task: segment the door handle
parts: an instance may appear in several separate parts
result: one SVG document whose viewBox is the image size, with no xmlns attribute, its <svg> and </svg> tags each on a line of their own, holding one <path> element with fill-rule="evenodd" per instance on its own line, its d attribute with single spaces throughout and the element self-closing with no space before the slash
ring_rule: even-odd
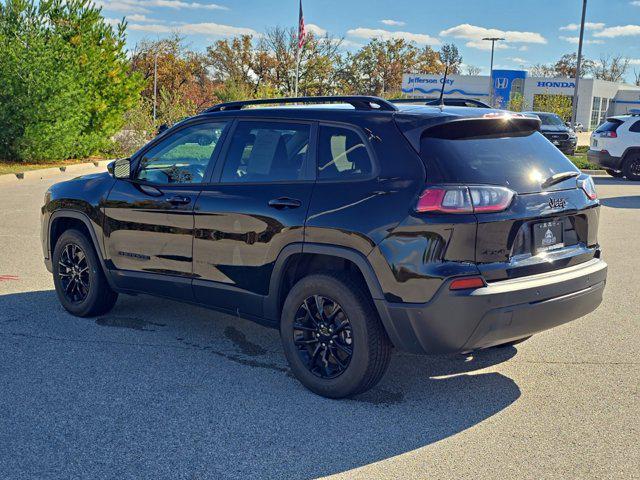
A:
<svg viewBox="0 0 640 480">
<path fill-rule="evenodd" d="M 190 203 L 191 202 L 191 198 L 189 197 L 176 195 L 176 196 L 171 197 L 166 199 L 166 201 L 173 205 L 185 205 Z"/>
<path fill-rule="evenodd" d="M 280 197 L 282 198 L 273 199 L 268 202 L 268 206 L 278 209 L 292 208 L 291 209 L 300 207 L 303 203 L 299 200 L 286 197 Z"/>
</svg>

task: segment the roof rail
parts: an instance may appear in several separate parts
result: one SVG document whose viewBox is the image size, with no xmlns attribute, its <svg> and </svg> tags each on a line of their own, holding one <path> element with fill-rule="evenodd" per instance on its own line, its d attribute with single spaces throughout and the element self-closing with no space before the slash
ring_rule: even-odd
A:
<svg viewBox="0 0 640 480">
<path fill-rule="evenodd" d="M 390 99 L 389 102 L 396 103 L 410 103 L 423 102 L 437 100 L 437 97 L 414 97 L 412 98 L 404 98 Z"/>
<path fill-rule="evenodd" d="M 373 96 L 318 96 L 316 97 L 278 98 L 270 99 L 261 99 L 229 102 L 218 104 L 205 110 L 206 113 L 213 112 L 233 110 L 240 110 L 246 106 L 257 105 L 282 104 L 305 104 L 342 103 L 346 103 L 352 105 L 355 109 L 360 110 L 398 111 L 398 109 L 390 102 L 381 98 Z"/>
</svg>

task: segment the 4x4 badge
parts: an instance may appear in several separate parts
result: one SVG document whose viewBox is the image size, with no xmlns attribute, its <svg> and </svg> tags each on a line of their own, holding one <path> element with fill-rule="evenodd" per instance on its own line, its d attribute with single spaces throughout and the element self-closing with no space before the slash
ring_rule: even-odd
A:
<svg viewBox="0 0 640 480">
<path fill-rule="evenodd" d="M 566 199 L 564 198 L 550 198 L 548 202 L 550 208 L 564 208 L 566 205 Z"/>
</svg>

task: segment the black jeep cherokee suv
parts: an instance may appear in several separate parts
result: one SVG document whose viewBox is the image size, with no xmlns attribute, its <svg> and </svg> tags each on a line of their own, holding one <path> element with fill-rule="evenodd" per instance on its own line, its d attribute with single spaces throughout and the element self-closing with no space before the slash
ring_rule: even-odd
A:
<svg viewBox="0 0 640 480">
<path fill-rule="evenodd" d="M 220 104 L 165 131 L 129 159 L 114 161 L 106 173 L 85 176 L 51 186 L 42 209 L 42 248 L 61 304 L 75 316 L 95 316 L 111 310 L 119 293 L 146 293 L 202 305 L 279 328 L 285 353 L 294 374 L 309 390 L 333 398 L 357 394 L 374 386 L 384 374 L 393 347 L 416 353 L 462 352 L 515 342 L 589 313 L 601 303 L 607 270 L 596 241 L 600 207 L 591 178 L 582 174 L 539 132 L 540 120 L 494 110 L 456 107 L 398 106 L 376 97 L 324 97 L 296 100 L 297 105 L 286 107 L 244 108 L 259 103 L 291 103 L 291 99 Z"/>
</svg>

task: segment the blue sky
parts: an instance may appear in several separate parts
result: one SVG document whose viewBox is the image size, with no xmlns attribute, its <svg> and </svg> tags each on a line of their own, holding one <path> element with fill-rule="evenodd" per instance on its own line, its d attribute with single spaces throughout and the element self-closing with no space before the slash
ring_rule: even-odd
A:
<svg viewBox="0 0 640 480">
<path fill-rule="evenodd" d="M 495 63 L 497 68 L 516 68 L 553 61 L 564 53 L 576 51 L 582 0 L 404 0 L 382 1 L 360 0 L 303 0 L 305 20 L 309 30 L 344 38 L 344 49 L 354 49 L 364 44 L 372 37 L 403 37 L 420 45 L 429 44 L 436 48 L 443 43 L 454 42 L 460 49 L 465 63 L 481 67 L 487 74 L 489 61 L 488 42 L 480 41 L 483 36 L 500 36 L 508 39 L 497 48 Z M 215 40 L 243 33 L 259 34 L 272 26 L 297 26 L 298 0 L 144 0 L 96 0 L 108 19 L 128 18 L 128 43 L 130 47 L 143 38 L 156 39 L 177 31 L 183 34 L 192 48 L 202 50 Z M 640 0 L 588 0 L 585 56 L 596 59 L 601 55 L 622 54 L 632 59 L 632 67 L 640 72 Z"/>
</svg>

